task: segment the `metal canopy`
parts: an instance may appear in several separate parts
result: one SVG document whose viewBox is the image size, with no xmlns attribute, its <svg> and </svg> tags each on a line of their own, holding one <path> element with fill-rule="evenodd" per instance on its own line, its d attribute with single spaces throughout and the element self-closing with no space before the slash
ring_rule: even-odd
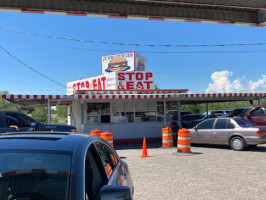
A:
<svg viewBox="0 0 266 200">
<path fill-rule="evenodd" d="M 206 22 L 232 24 L 237 24 L 265 26 L 266 24 L 266 0 L 11 0 L 0 0 L 0 10 L 6 10 L 35 13 L 48 13 L 84 16 L 101 16 L 123 18 L 136 18 L 156 20 L 178 20 L 192 22 Z"/>
<path fill-rule="evenodd" d="M 154 94 L 149 93 L 145 94 L 90 94 L 68 95 L 2 95 L 2 98 L 12 103 L 17 104 L 21 106 L 32 107 L 32 108 L 37 107 L 47 106 L 49 99 L 50 106 L 61 105 L 70 105 L 72 101 L 76 100 L 86 102 L 97 102 L 115 100 L 119 101 L 128 100 L 145 100 L 152 99 L 161 100 L 166 99 L 166 101 L 179 101 L 183 104 L 189 104 L 208 103 L 221 102 L 244 101 L 258 100 L 266 98 L 266 93 L 218 93 L 188 94 L 186 93 L 182 94 L 178 93 L 160 94 Z"/>
</svg>

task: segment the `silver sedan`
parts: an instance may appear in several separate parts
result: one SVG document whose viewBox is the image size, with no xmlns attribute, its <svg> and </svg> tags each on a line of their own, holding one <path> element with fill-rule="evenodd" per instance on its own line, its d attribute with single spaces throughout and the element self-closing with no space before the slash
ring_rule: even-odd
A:
<svg viewBox="0 0 266 200">
<path fill-rule="evenodd" d="M 194 128 L 190 129 L 191 143 L 211 144 L 215 144 L 228 145 L 234 150 L 239 151 L 244 150 L 248 146 L 257 146 L 255 145 L 266 143 L 266 127 L 258 127 L 254 124 L 247 121 L 239 117 L 234 118 L 216 118 L 208 119 L 200 123 L 196 126 Z"/>
</svg>

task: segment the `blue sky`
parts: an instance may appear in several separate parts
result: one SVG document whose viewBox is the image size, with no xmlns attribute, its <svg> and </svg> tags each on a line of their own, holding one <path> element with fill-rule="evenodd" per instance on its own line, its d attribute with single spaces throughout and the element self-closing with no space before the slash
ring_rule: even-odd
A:
<svg viewBox="0 0 266 200">
<path fill-rule="evenodd" d="M 169 47 L 141 47 L 109 45 L 86 43 L 46 38 L 0 30 L 0 45 L 29 66 L 64 85 L 68 82 L 101 74 L 101 56 L 106 55 L 131 51 L 139 52 L 148 59 L 148 70 L 155 72 L 155 83 L 162 89 L 188 89 L 192 93 L 215 92 L 240 92 L 244 91 L 257 92 L 266 92 L 266 45 L 256 46 L 212 47 L 181 47 L 177 48 Z M 211 44 L 266 43 L 266 28 L 245 26 L 198 23 L 138 20 L 128 19 L 114 19 L 98 17 L 84 17 L 60 15 L 36 14 L 30 14 L 11 12 L 0 12 L 0 28 L 6 28 L 33 33 L 86 40 L 125 43 L 154 44 Z M 6 90 L 14 94 L 66 94 L 66 88 L 61 87 L 28 69 L 0 50 L 0 91 Z M 150 53 L 153 52 L 208 52 L 231 51 L 253 51 L 256 50 L 265 50 L 265 52 L 239 53 Z"/>
</svg>

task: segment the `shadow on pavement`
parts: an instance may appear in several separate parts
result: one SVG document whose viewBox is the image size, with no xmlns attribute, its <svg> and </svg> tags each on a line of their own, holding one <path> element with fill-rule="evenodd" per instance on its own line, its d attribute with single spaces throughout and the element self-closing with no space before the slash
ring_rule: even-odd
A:
<svg viewBox="0 0 266 200">
<path fill-rule="evenodd" d="M 232 150 L 229 146 L 219 145 L 215 145 L 199 144 L 192 144 L 191 147 L 209 148 L 210 149 L 221 149 Z M 266 146 L 262 146 L 258 145 L 258 146 L 251 147 L 247 147 L 244 151 L 260 152 L 266 152 Z"/>
<path fill-rule="evenodd" d="M 114 145 L 114 147 L 116 150 L 120 150 L 135 149 L 142 149 L 143 144 L 142 143 L 140 144 L 120 144 Z M 160 148 L 162 147 L 162 143 L 160 142 L 157 142 L 153 143 L 146 143 L 147 149 L 156 148 Z"/>
</svg>

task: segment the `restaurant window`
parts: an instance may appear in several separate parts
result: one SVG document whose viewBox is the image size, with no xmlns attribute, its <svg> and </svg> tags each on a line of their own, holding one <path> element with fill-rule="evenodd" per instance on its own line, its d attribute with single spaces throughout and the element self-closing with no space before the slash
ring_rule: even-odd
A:
<svg viewBox="0 0 266 200">
<path fill-rule="evenodd" d="M 155 122 L 156 120 L 156 112 L 152 112 L 153 111 L 149 112 L 136 112 L 135 115 L 135 122 Z"/>
<path fill-rule="evenodd" d="M 176 122 L 177 118 L 177 103 L 175 102 L 166 102 L 166 120 L 170 122 L 170 121 L 175 120 Z M 164 119 L 164 102 L 157 102 L 157 121 L 163 121 Z"/>
<path fill-rule="evenodd" d="M 110 103 L 88 103 L 87 106 L 87 122 L 88 124 L 95 123 L 110 123 Z"/>
</svg>

